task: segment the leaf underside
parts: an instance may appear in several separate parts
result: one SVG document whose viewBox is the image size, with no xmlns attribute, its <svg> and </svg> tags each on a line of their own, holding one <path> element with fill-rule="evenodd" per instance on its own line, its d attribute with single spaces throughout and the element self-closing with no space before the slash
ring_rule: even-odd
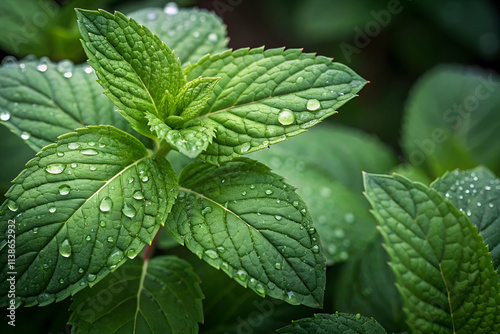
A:
<svg viewBox="0 0 500 334">
<path fill-rule="evenodd" d="M 170 209 L 177 193 L 176 175 L 165 159 L 149 157 L 146 148 L 134 137 L 115 128 L 107 126 L 95 126 L 78 130 L 60 137 L 57 143 L 47 146 L 32 160 L 27 164 L 27 168 L 15 179 L 15 183 L 6 194 L 8 198 L 0 208 L 4 213 L 0 221 L 0 254 L 2 282 L 0 286 L 1 304 L 7 305 L 8 284 L 5 280 L 12 269 L 7 258 L 10 242 L 8 227 L 11 221 L 15 221 L 15 239 L 16 302 L 29 306 L 38 304 L 42 306 L 61 300 L 89 285 L 93 285 L 129 258 L 136 256 L 146 244 L 151 242 Z"/>
<path fill-rule="evenodd" d="M 414 332 L 435 333 L 491 333 L 500 331 L 500 291 L 497 275 L 494 270 L 489 252 L 482 239 L 463 213 L 454 207 L 452 203 L 433 189 L 418 183 L 414 183 L 396 174 L 392 177 L 388 176 L 365 174 L 365 184 L 366 194 L 373 207 L 374 213 L 380 223 L 380 231 L 385 241 L 385 247 L 391 258 L 391 266 L 397 278 L 398 286 L 403 298 L 409 326 Z"/>
<path fill-rule="evenodd" d="M 247 159 L 238 159 L 224 164 L 218 167 L 200 162 L 195 162 L 184 169 L 180 176 L 180 193 L 165 226 L 170 235 L 179 242 L 186 245 L 191 251 L 214 267 L 222 270 L 240 284 L 253 290 L 262 297 L 266 295 L 283 300 L 291 304 L 302 304 L 313 307 L 322 306 L 325 283 L 325 261 L 319 238 L 304 203 L 295 193 L 295 188 L 283 182 L 283 178 L 270 172 L 267 167 L 257 162 Z"/>
</svg>

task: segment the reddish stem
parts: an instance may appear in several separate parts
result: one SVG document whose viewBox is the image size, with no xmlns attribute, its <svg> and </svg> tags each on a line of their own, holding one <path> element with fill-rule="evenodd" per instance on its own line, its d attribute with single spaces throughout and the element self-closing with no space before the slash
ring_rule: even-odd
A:
<svg viewBox="0 0 500 334">
<path fill-rule="evenodd" d="M 154 238 L 150 245 L 147 245 L 142 255 L 144 262 L 148 262 L 152 256 L 156 247 L 157 242 L 161 229 L 162 228 L 160 228 Z"/>
</svg>

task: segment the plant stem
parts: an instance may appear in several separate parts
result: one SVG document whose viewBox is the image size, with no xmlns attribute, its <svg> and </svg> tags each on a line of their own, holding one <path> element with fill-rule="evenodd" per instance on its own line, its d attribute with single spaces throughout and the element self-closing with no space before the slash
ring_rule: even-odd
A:
<svg viewBox="0 0 500 334">
<path fill-rule="evenodd" d="M 148 262 L 152 256 L 156 247 L 157 241 L 158 240 L 161 229 L 162 228 L 160 228 L 154 238 L 150 245 L 146 245 L 145 249 L 142 255 L 144 262 Z"/>
<path fill-rule="evenodd" d="M 156 157 L 164 157 L 172 150 L 172 146 L 165 141 L 156 141 L 155 144 L 155 150 L 153 154 Z"/>
</svg>

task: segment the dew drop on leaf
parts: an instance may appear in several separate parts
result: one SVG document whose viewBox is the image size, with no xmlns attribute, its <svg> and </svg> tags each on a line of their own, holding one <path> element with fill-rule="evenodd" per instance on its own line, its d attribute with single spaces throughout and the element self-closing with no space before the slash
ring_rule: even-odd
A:
<svg viewBox="0 0 500 334">
<path fill-rule="evenodd" d="M 107 196 L 103 198 L 100 203 L 99 208 L 101 212 L 109 212 L 111 209 L 113 205 L 112 199 L 109 197 Z"/>
<path fill-rule="evenodd" d="M 49 59 L 46 57 L 41 57 L 37 66 L 37 70 L 41 72 L 45 72 L 48 68 Z"/>
<path fill-rule="evenodd" d="M 110 236 L 110 237 L 107 238 L 107 241 L 111 243 L 114 241 L 114 238 Z"/>
<path fill-rule="evenodd" d="M 91 240 L 91 236 L 89 235 L 87 235 L 85 239 L 86 241 L 90 241 Z"/>
<path fill-rule="evenodd" d="M 15 67 L 19 64 L 18 63 L 17 59 L 13 56 L 7 56 L 5 57 L 4 57 L 1 63 L 2 66 L 5 67 L 10 68 Z"/>
<path fill-rule="evenodd" d="M 237 278 L 241 281 L 245 283 L 246 283 L 248 276 L 247 272 L 244 270 L 241 269 L 237 271 Z"/>
<path fill-rule="evenodd" d="M 65 168 L 65 165 L 61 164 L 51 164 L 46 167 L 46 172 L 50 173 L 51 174 L 59 174 L 63 172 Z"/>
<path fill-rule="evenodd" d="M 320 102 L 316 99 L 311 99 L 307 101 L 306 106 L 307 110 L 312 111 L 314 111 L 320 108 Z"/>
<path fill-rule="evenodd" d="M 82 150 L 79 152 L 83 155 L 89 156 L 93 156 L 98 154 L 98 152 L 93 149 L 84 149 L 86 150 Z"/>
<path fill-rule="evenodd" d="M 69 194 L 71 189 L 69 185 L 65 184 L 64 184 L 60 186 L 59 185 L 58 191 L 59 189 L 59 194 L 65 196 L 63 195 L 67 195 Z"/>
<path fill-rule="evenodd" d="M 149 180 L 148 176 L 143 176 L 145 177 L 142 177 L 141 181 L 142 179 L 142 182 L 147 182 Z"/>
<path fill-rule="evenodd" d="M 68 239 L 65 239 L 59 246 L 59 252 L 62 256 L 67 258 L 68 257 L 71 255 L 71 246 Z"/>
<path fill-rule="evenodd" d="M 205 250 L 205 254 L 210 258 L 213 259 L 217 259 L 218 257 L 218 255 L 216 251 L 212 250 Z"/>
<path fill-rule="evenodd" d="M 141 200 L 144 199 L 143 193 L 142 192 L 138 190 L 139 191 L 137 191 L 133 194 L 133 198 L 137 200 Z"/>
<path fill-rule="evenodd" d="M 164 8 L 164 13 L 166 13 L 168 15 L 174 15 L 178 14 L 179 10 L 178 5 L 174 2 L 170 2 L 166 4 Z"/>
<path fill-rule="evenodd" d="M 314 253 L 318 253 L 319 251 L 319 246 L 318 245 L 314 245 L 312 248 L 312 250 Z"/>
<path fill-rule="evenodd" d="M 279 221 L 282 219 L 282 216 L 278 215 L 276 215 L 275 218 L 278 222 Z"/>
<path fill-rule="evenodd" d="M 123 258 L 123 252 L 120 250 L 115 250 L 109 257 L 107 263 L 108 266 L 114 266 L 118 264 Z"/>
<path fill-rule="evenodd" d="M 87 275 L 87 279 L 90 283 L 91 282 L 95 281 L 96 277 L 97 276 L 93 274 L 89 274 Z"/>
<path fill-rule="evenodd" d="M 101 227 L 105 227 L 106 226 L 106 222 L 104 221 L 100 221 L 100 225 Z"/>
<path fill-rule="evenodd" d="M 278 116 L 278 120 L 280 123 L 281 124 L 286 126 L 292 124 L 295 120 L 295 116 L 293 112 L 291 110 L 287 109 L 283 109 L 279 112 Z"/>
<path fill-rule="evenodd" d="M 9 200 L 8 204 L 7 205 L 9 209 L 10 210 L 14 212 L 18 210 L 19 207 L 17 203 L 13 201 Z"/>
<path fill-rule="evenodd" d="M 49 208 L 49 212 L 51 213 L 55 213 L 57 210 L 58 209 L 54 206 L 50 206 Z"/>
<path fill-rule="evenodd" d="M 138 254 L 138 253 L 135 249 L 131 248 L 132 249 L 127 250 L 126 255 L 129 259 L 131 259 L 135 258 Z"/>
<path fill-rule="evenodd" d="M 268 195 L 272 195 L 273 193 L 273 191 L 269 189 L 264 192 Z"/>
<path fill-rule="evenodd" d="M 73 74 L 74 65 L 72 61 L 68 60 L 61 60 L 57 65 L 57 70 L 61 73 L 62 73 L 65 78 L 71 78 Z"/>
<path fill-rule="evenodd" d="M 205 207 L 201 212 L 203 216 L 204 215 L 208 214 L 212 212 L 212 208 L 209 206 Z"/>
<path fill-rule="evenodd" d="M 41 266 L 43 270 L 46 270 L 50 268 L 50 265 L 46 263 L 45 264 L 41 264 L 43 265 Z"/>
<path fill-rule="evenodd" d="M 74 143 L 69 143 L 68 146 L 69 149 L 72 150 L 78 149 L 80 146 L 80 144 L 76 143 L 72 142 Z"/>
<path fill-rule="evenodd" d="M 251 147 L 251 144 L 247 142 L 243 144 L 239 147 L 239 149 L 241 154 L 243 154 L 249 151 Z"/>
<path fill-rule="evenodd" d="M 11 115 L 9 111 L 5 109 L 1 109 L 3 110 L 0 113 L 0 120 L 3 121 L 8 121 L 10 119 Z"/>
<path fill-rule="evenodd" d="M 208 35 L 208 39 L 209 41 L 214 43 L 218 41 L 218 37 L 215 33 L 211 33 Z"/>
<path fill-rule="evenodd" d="M 79 268 L 78 271 L 78 273 L 83 274 L 84 273 L 84 269 L 83 268 Z"/>
<path fill-rule="evenodd" d="M 123 208 L 122 211 L 124 215 L 130 218 L 131 218 L 135 217 L 136 213 L 136 209 L 133 206 L 126 203 L 125 203 Z"/>
<path fill-rule="evenodd" d="M 282 268 L 282 267 L 281 263 L 277 262 L 276 264 L 275 262 L 275 267 L 277 270 L 281 270 Z"/>
<path fill-rule="evenodd" d="M 288 302 L 292 304 L 296 304 L 297 303 L 297 299 L 294 293 L 294 292 L 291 291 L 287 293 L 287 298 Z"/>
</svg>

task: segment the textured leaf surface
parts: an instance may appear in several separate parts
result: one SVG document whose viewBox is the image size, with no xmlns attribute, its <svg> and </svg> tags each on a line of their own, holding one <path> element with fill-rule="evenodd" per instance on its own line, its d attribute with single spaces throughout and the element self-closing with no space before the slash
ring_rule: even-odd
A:
<svg viewBox="0 0 500 334">
<path fill-rule="evenodd" d="M 0 67 L 0 119 L 8 128 L 19 136 L 34 150 L 38 152 L 41 148 L 56 141 L 57 136 L 70 132 L 87 125 L 112 125 L 126 131 L 131 130 L 126 120 L 114 111 L 114 106 L 102 93 L 102 89 L 96 82 L 96 75 L 89 65 L 74 65 L 66 60 L 56 64 L 45 58 L 38 60 L 22 60 L 18 63 L 6 64 Z"/>
<path fill-rule="evenodd" d="M 441 178 L 435 181 L 431 186 L 452 202 L 460 211 L 465 212 L 471 223 L 477 227 L 479 233 L 483 238 L 490 251 L 494 267 L 498 271 L 500 268 L 500 217 L 499 213 L 500 203 L 500 181 L 492 172 L 482 166 L 474 169 L 466 171 L 455 171 L 452 173 L 448 173 Z"/>
<path fill-rule="evenodd" d="M 313 318 L 306 318 L 294 321 L 289 326 L 282 328 L 277 331 L 279 333 L 304 334 L 316 333 L 317 334 L 340 334 L 344 333 L 355 334 L 385 334 L 386 332 L 373 318 L 371 319 L 358 314 L 356 315 L 344 313 L 338 313 L 334 314 L 315 314 Z"/>
<path fill-rule="evenodd" d="M 322 124 L 301 135 L 300 140 L 291 140 L 264 150 L 253 153 L 252 157 L 268 165 L 275 172 L 286 177 L 289 182 L 298 188 L 297 193 L 305 200 L 320 235 L 328 263 L 347 261 L 349 255 L 360 249 L 376 235 L 375 220 L 368 210 L 368 202 L 362 196 L 362 170 L 378 173 L 386 172 L 396 163 L 390 151 L 373 137 L 345 127 Z"/>
<path fill-rule="evenodd" d="M 201 114 L 218 123 L 216 139 L 200 157 L 208 162 L 217 164 L 285 140 L 289 137 L 300 133 L 336 112 L 336 109 L 354 97 L 359 90 L 365 85 L 366 81 L 344 65 L 332 62 L 331 58 L 306 54 L 296 49 L 241 49 L 234 51 L 229 50 L 219 54 L 202 58 L 199 62 L 187 68 L 185 73 L 189 81 L 199 77 L 221 77 L 209 102 Z"/>
<path fill-rule="evenodd" d="M 226 29 L 221 19 L 217 16 L 202 9 L 188 8 L 177 8 L 174 3 L 169 3 L 164 9 L 154 8 L 142 9 L 129 14 L 138 22 L 146 26 L 172 49 L 183 64 L 194 63 L 207 54 L 214 54 L 225 50 L 228 42 Z"/>
<path fill-rule="evenodd" d="M 428 333 L 491 333 L 500 331 L 500 286 L 487 248 L 473 225 L 468 221 L 467 217 L 436 191 L 419 183 L 414 183 L 396 174 L 392 177 L 369 174 L 365 174 L 365 182 L 366 194 L 372 205 L 375 215 L 381 224 L 380 229 L 385 241 L 385 246 L 391 258 L 391 265 L 398 281 L 398 287 L 402 294 L 409 325 L 413 331 Z"/>
<path fill-rule="evenodd" d="M 140 258 L 130 261 L 110 275 L 92 289 L 85 289 L 73 297 L 74 301 L 70 308 L 73 312 L 70 318 L 69 323 L 74 325 L 71 333 L 198 333 L 198 323 L 203 321 L 202 303 L 203 295 L 199 285 L 199 280 L 190 264 L 174 256 L 162 256 L 154 258 L 148 262 L 143 262 Z"/>
<path fill-rule="evenodd" d="M 7 261 L 10 222 L 15 220 L 16 280 L 16 296 L 18 303 L 45 305 L 65 298 L 88 285 L 93 285 L 124 262 L 138 254 L 145 244 L 151 242 L 170 209 L 177 192 L 176 176 L 166 160 L 149 157 L 146 149 L 137 139 L 113 127 L 99 126 L 85 128 L 60 137 L 57 143 L 46 146 L 18 177 L 7 194 L 8 198 L 0 208 L 6 213 L 1 217 L 0 227 L 1 295 L 1 304 L 6 305 L 8 285 L 6 278 L 13 269 Z"/>
<path fill-rule="evenodd" d="M 401 333 L 408 329 L 405 323 L 405 317 L 403 311 L 403 304 L 401 296 L 395 285 L 396 279 L 388 264 L 389 256 L 382 246 L 381 235 L 361 250 L 352 256 L 340 270 L 340 274 L 336 276 L 328 276 L 329 280 L 327 285 L 339 287 L 332 292 L 334 303 L 334 309 L 347 313 L 358 313 L 375 318 L 389 333 Z M 331 282 L 332 277 L 336 280 Z"/>
<path fill-rule="evenodd" d="M 500 83 L 500 78 L 491 72 L 472 68 L 446 65 L 438 67 L 424 75 L 414 87 L 407 102 L 407 107 L 402 135 L 404 147 L 407 156 L 412 164 L 425 167 L 433 179 L 439 177 L 447 171 L 457 168 L 466 169 L 483 164 L 495 171 L 500 171 L 500 157 L 497 153 L 497 148 L 500 144 L 500 138 L 497 134 L 500 130 L 500 124 L 497 111 L 500 105 L 500 95 L 498 91 Z"/>
<path fill-rule="evenodd" d="M 159 105 L 166 91 L 174 97 L 186 82 L 180 63 L 171 50 L 156 36 L 144 26 L 118 12 L 113 15 L 104 11 L 94 11 L 78 10 L 77 14 L 83 39 L 82 43 L 89 58 L 89 64 L 95 68 L 100 84 L 105 88 L 105 93 L 118 108 L 118 112 L 126 118 L 135 130 L 144 135 L 153 138 L 146 120 L 144 116 L 145 112 L 160 115 Z"/>
<path fill-rule="evenodd" d="M 295 193 L 295 188 L 285 183 L 281 177 L 270 172 L 266 166 L 248 159 L 243 159 L 225 163 L 219 167 L 199 162 L 191 164 L 180 174 L 180 194 L 165 227 L 171 236 L 179 242 L 186 245 L 191 251 L 214 267 L 221 269 L 240 284 L 253 290 L 262 297 L 266 295 L 284 300 L 291 304 L 302 304 L 313 307 L 322 306 L 325 283 L 325 261 L 318 234 L 312 224 L 311 219 L 304 203 Z"/>
</svg>

